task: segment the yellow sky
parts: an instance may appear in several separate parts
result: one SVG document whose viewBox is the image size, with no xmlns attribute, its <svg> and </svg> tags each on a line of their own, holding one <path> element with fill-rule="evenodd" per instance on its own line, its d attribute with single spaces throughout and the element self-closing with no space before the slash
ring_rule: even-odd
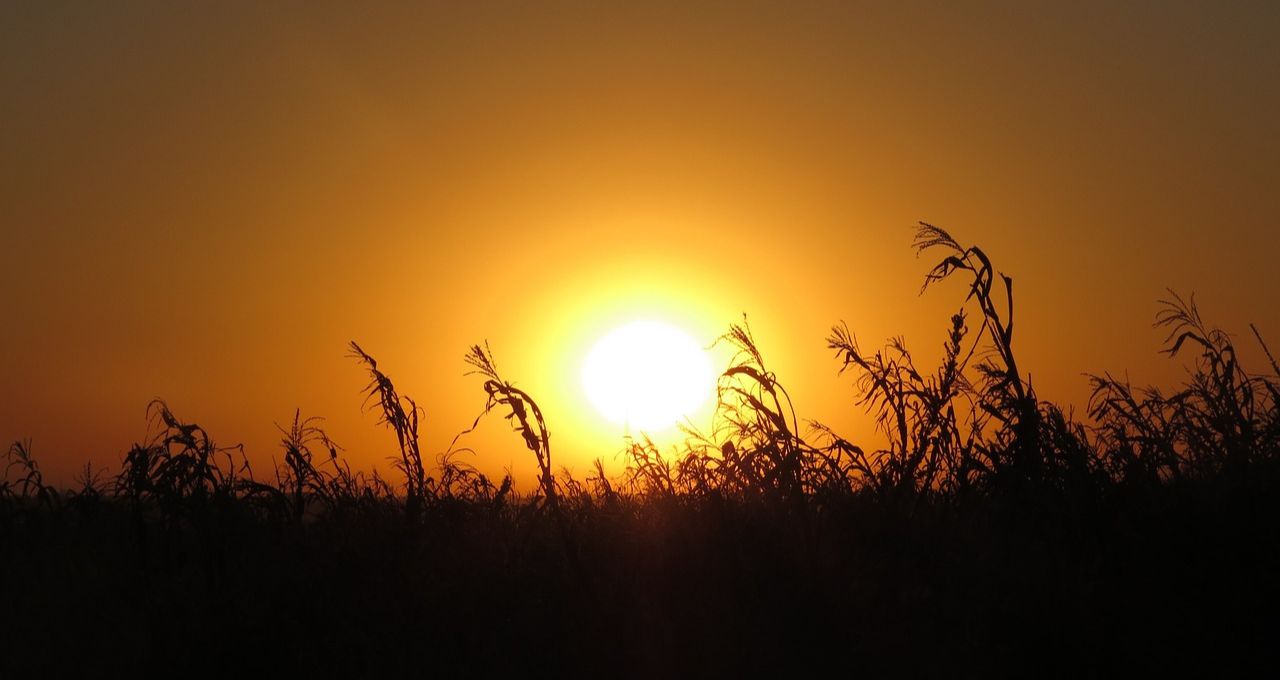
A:
<svg viewBox="0 0 1280 680">
<path fill-rule="evenodd" d="M 970 5 L 815 3 L 412 3 L 373 6 L 18 2 L 0 8 L 0 430 L 5 441 L 28 437 L 49 476 L 66 480 L 87 458 L 111 467 L 146 430 L 144 407 L 156 396 L 227 443 L 244 442 L 256 461 L 267 462 L 294 407 L 321 417 L 358 465 L 385 465 L 395 441 L 359 409 L 364 376 L 343 350 L 355 338 L 427 412 L 427 450 L 440 451 L 484 404 L 478 378 L 463 376 L 466 347 L 488 338 L 505 374 L 543 402 L 558 459 L 578 469 L 621 446 L 579 394 L 577 365 L 593 338 L 636 316 L 660 317 L 709 342 L 746 311 L 766 355 L 806 415 L 836 424 L 855 440 L 870 436 L 823 341 L 830 324 L 845 319 L 867 349 L 898 333 L 925 358 L 938 356 L 947 320 L 963 293 L 947 287 L 916 297 L 925 263 L 908 250 L 912 225 L 923 218 L 984 247 L 1017 282 L 1019 359 L 1043 397 L 1083 405 L 1087 371 L 1128 371 L 1137 382 L 1175 383 L 1180 369 L 1156 354 L 1162 336 L 1148 326 L 1165 287 L 1196 292 L 1208 317 L 1246 338 L 1249 320 L 1280 343 L 1275 261 L 1280 223 L 1280 16 L 1274 4 L 1161 3 L 1031 8 L 1024 3 Z M 528 481 L 533 463 L 497 419 L 470 440 L 482 470 L 512 466 Z"/>
</svg>

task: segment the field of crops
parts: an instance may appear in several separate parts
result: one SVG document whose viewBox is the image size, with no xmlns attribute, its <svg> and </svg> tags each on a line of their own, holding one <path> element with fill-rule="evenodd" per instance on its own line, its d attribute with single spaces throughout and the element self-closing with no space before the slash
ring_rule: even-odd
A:
<svg viewBox="0 0 1280 680">
<path fill-rule="evenodd" d="M 352 470 L 316 420 L 299 416 L 283 431 L 281 465 L 265 474 L 251 472 L 240 449 L 219 447 L 205 430 L 157 401 L 150 408 L 153 437 L 131 448 L 112 477 L 87 471 L 73 489 L 46 485 L 28 442 L 11 446 L 0 492 L 0 571 L 5 615 L 0 664 L 13 677 L 79 672 L 277 672 L 342 676 L 523 673 L 642 677 L 779 673 L 794 676 L 836 669 L 841 675 L 1107 675 L 1164 671 L 1238 672 L 1273 658 L 1280 584 L 1280 369 L 1256 329 L 1252 335 L 1270 361 L 1257 372 L 1240 364 L 1232 336 L 1204 323 L 1193 299 L 1170 293 L 1155 323 L 1168 331 L 1167 352 L 1190 367 L 1187 382 L 1171 391 L 1142 388 L 1098 374 L 1084 421 L 1037 397 L 1015 357 L 1013 285 L 979 248 L 963 246 L 942 229 L 922 223 L 914 245 L 938 261 L 925 283 L 961 276 L 970 292 L 948 323 L 945 357 L 939 366 L 918 366 L 901 340 L 868 352 L 843 324 L 827 338 L 840 370 L 856 375 L 860 401 L 877 419 L 884 444 L 870 448 L 798 416 L 744 321 L 721 338 L 738 352 L 719 379 L 716 427 L 667 452 L 641 436 L 629 442 L 627 471 L 576 478 L 555 465 L 548 423 L 533 396 L 501 376 L 487 347 L 474 346 L 467 359 L 479 378 L 486 416 L 507 418 L 541 471 L 535 488 L 514 488 L 510 479 L 490 479 L 448 454 L 434 462 L 419 449 L 419 408 L 359 344 L 349 349 L 370 377 L 367 396 L 399 446 L 395 477 Z"/>
</svg>

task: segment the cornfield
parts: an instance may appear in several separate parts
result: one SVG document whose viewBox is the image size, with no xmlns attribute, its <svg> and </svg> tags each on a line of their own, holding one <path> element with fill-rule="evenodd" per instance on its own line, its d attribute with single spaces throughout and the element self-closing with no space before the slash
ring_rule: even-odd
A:
<svg viewBox="0 0 1280 680">
<path fill-rule="evenodd" d="M 1136 387 L 1109 374 L 1094 375 L 1085 421 L 1037 396 L 1015 354 L 1013 283 L 979 247 L 963 245 L 940 227 L 920 223 L 913 247 L 937 259 L 923 285 L 960 278 L 969 291 L 946 324 L 941 364 L 922 367 L 900 337 L 870 352 L 843 323 L 826 338 L 837 371 L 854 377 L 857 404 L 873 416 L 880 433 L 874 446 L 797 415 L 781 377 L 770 370 L 745 318 L 719 338 L 734 354 L 717 382 L 717 416 L 708 432 L 687 429 L 685 443 L 664 452 L 643 434 L 627 441 L 625 470 L 610 476 L 600 460 L 584 480 L 555 465 L 550 444 L 553 424 L 531 394 L 503 378 L 488 345 L 471 347 L 464 360 L 479 380 L 480 418 L 502 416 L 539 467 L 531 489 L 483 475 L 450 449 L 431 461 L 419 445 L 422 410 L 355 341 L 349 353 L 370 379 L 364 396 L 398 444 L 394 479 L 353 469 L 318 417 L 295 416 L 281 431 L 281 462 L 265 474 L 255 473 L 240 447 L 224 447 L 158 400 L 148 407 L 152 435 L 126 452 L 114 477 L 88 467 L 72 489 L 47 486 L 28 440 L 12 444 L 0 488 L 0 540 L 7 619 L 0 669 L 67 673 L 81 669 L 155 673 L 197 669 L 229 674 L 242 668 L 331 675 L 536 673 L 645 676 L 811 671 L 829 666 L 870 675 L 1111 675 L 1121 668 L 1235 671 L 1271 657 L 1279 541 L 1280 369 L 1256 327 L 1250 331 L 1269 362 L 1256 374 L 1241 364 L 1232 335 L 1205 323 L 1194 299 L 1170 291 L 1154 322 L 1169 333 L 1163 352 L 1189 363 L 1188 380 L 1173 391 Z"/>
</svg>

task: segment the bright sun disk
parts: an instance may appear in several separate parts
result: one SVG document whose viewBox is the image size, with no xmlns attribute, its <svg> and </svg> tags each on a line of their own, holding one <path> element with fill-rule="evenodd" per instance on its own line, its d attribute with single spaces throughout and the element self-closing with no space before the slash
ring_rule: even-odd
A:
<svg viewBox="0 0 1280 680">
<path fill-rule="evenodd" d="M 710 362 L 706 351 L 690 336 L 677 328 L 657 321 L 641 320 L 619 327 L 598 340 L 585 358 L 582 368 L 582 384 L 589 401 L 608 420 L 635 430 L 655 431 L 667 428 L 698 409 L 713 395 L 714 387 Z"/>
</svg>

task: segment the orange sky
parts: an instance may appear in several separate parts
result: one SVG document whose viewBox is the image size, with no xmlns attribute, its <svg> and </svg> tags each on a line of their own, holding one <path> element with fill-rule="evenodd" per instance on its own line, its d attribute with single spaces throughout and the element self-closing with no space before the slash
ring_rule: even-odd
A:
<svg viewBox="0 0 1280 680">
<path fill-rule="evenodd" d="M 3 3 L 0 23 L 0 439 L 29 438 L 48 476 L 64 481 L 88 459 L 114 468 L 129 445 L 146 435 L 145 406 L 153 397 L 266 462 L 294 408 L 322 417 L 356 463 L 386 468 L 395 441 L 359 409 L 364 376 L 343 350 L 355 338 L 427 409 L 427 450 L 439 451 L 483 406 L 479 379 L 463 376 L 466 346 L 488 338 L 506 375 L 543 402 L 558 458 L 578 470 L 621 445 L 579 395 L 577 363 L 594 337 L 634 316 L 664 317 L 708 342 L 747 312 L 764 351 L 804 415 L 837 424 L 855 441 L 870 436 L 823 341 L 831 323 L 845 319 L 867 349 L 898 333 L 925 358 L 936 357 L 961 290 L 949 286 L 916 297 L 926 263 L 907 247 L 915 220 L 932 221 L 985 248 L 1017 282 L 1017 348 L 1042 397 L 1083 405 L 1087 371 L 1129 371 L 1136 382 L 1174 383 L 1181 369 L 1156 354 L 1162 336 L 1149 325 L 1165 286 L 1196 292 L 1207 316 L 1247 340 L 1250 320 L 1280 344 L 1275 260 L 1280 240 L 1280 12 L 1276 4 L 1164 3 L 1070 6 L 807 3 L 460 3 L 330 7 L 325 3 L 40 3 Z M 528 481 L 533 463 L 497 419 L 470 440 L 485 471 L 511 466 Z"/>
</svg>

